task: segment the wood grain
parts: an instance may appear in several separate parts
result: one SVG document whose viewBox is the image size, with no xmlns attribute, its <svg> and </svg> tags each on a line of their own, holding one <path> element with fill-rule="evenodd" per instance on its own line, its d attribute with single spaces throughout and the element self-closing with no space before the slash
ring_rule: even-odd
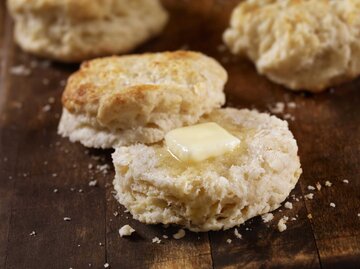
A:
<svg viewBox="0 0 360 269">
<path fill-rule="evenodd" d="M 89 150 L 78 144 L 73 144 L 57 135 L 56 130 L 61 110 L 60 98 L 66 78 L 77 69 L 79 65 L 65 65 L 49 62 L 22 52 L 13 42 L 11 21 L 5 10 L 3 0 L 0 4 L 0 218 L 0 268 L 102 268 L 106 262 L 113 268 L 335 268 L 359 268 L 360 260 L 360 186 L 360 78 L 321 94 L 293 93 L 259 75 L 248 60 L 236 57 L 221 49 L 221 36 L 228 23 L 231 11 L 239 0 L 163 0 L 164 4 L 171 14 L 170 20 L 163 34 L 140 47 L 134 52 L 158 51 L 188 49 L 201 51 L 219 60 L 229 72 L 229 80 L 226 86 L 227 106 L 255 108 L 261 111 L 269 111 L 269 107 L 277 102 L 296 102 L 296 108 L 287 108 L 281 117 L 288 113 L 295 117 L 294 121 L 289 120 L 289 125 L 298 142 L 300 156 L 304 173 L 295 189 L 288 200 L 293 203 L 293 209 L 280 208 L 274 212 L 274 220 L 266 224 L 258 216 L 237 228 L 243 239 L 235 238 L 234 229 L 221 232 L 199 233 L 187 232 L 185 238 L 178 240 L 172 238 L 178 227 L 165 228 L 160 225 L 145 225 L 135 221 L 113 197 L 112 181 L 114 174 L 110 158 L 111 151 Z M 119 238 L 118 229 L 127 223 L 136 229 L 136 234 L 129 238 Z M 31 76 L 16 76 L 11 73 L 11 67 L 23 65 L 31 70 Z M 277 229 L 277 221 L 284 215 L 297 219 L 288 221 L 288 229 L 281 234 Z M 314 186 L 318 181 L 322 184 L 321 191 L 307 189 L 309 185 Z M 314 199 L 306 200 L 301 197 L 310 192 L 314 193 Z M 92 187 L 87 184 L 92 180 L 97 180 L 97 186 Z M 161 239 L 161 244 L 151 243 L 154 237 Z M 324 185 L 326 180 L 333 182 L 331 188 Z M 101 170 L 104 165 L 108 166 L 105 173 Z M 330 207 L 330 203 L 336 203 L 336 208 Z M 64 221 L 64 217 L 70 217 L 71 221 Z M 37 235 L 30 235 L 34 230 Z"/>
</svg>

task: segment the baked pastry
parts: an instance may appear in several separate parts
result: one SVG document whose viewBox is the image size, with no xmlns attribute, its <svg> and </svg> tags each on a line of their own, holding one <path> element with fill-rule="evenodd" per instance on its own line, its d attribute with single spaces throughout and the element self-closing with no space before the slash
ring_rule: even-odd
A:
<svg viewBox="0 0 360 269">
<path fill-rule="evenodd" d="M 152 145 L 137 144 L 126 147 L 117 147 L 112 156 L 116 174 L 113 184 L 117 193 L 116 199 L 128 209 L 135 219 L 150 224 L 160 223 L 167 224 L 177 224 L 197 232 L 202 231 L 227 229 L 240 224 L 253 217 L 276 209 L 284 201 L 296 184 L 302 171 L 297 153 L 298 148 L 296 142 L 288 128 L 287 122 L 270 115 L 245 109 L 241 110 L 228 108 L 215 110 L 211 113 L 201 118 L 200 123 L 209 122 L 215 122 L 240 140 L 240 145 L 233 150 L 221 155 L 198 162 L 185 162 L 179 161 L 169 152 L 163 141 Z"/>
<path fill-rule="evenodd" d="M 58 0 L 8 0 L 8 8 L 15 22 L 15 40 L 22 49 L 34 54 L 64 62 L 77 62 L 96 57 L 128 52 L 151 37 L 161 32 L 167 21 L 168 16 L 158 0 Z"/>
<path fill-rule="evenodd" d="M 62 97 L 64 109 L 59 125 L 58 131 L 62 136 L 67 137 L 73 142 L 78 141 L 87 147 L 108 148 L 140 142 L 145 143 L 152 143 L 162 140 L 165 133 L 172 129 L 197 122 L 203 114 L 208 113 L 224 104 L 226 98 L 222 90 L 227 79 L 227 74 L 220 64 L 213 59 L 200 53 L 185 51 L 177 51 L 175 52 L 154 53 L 116 57 L 110 57 L 97 59 L 83 63 L 79 71 L 70 77 Z"/>
<path fill-rule="evenodd" d="M 293 90 L 306 90 L 314 92 L 322 91 L 329 87 L 356 77 L 360 74 L 360 19 L 358 15 L 360 11 L 360 0 L 333 1 L 329 0 L 249 0 L 241 3 L 233 10 L 230 26 L 225 32 L 223 36 L 224 41 L 234 54 L 245 55 L 254 62 L 259 73 L 265 75 L 270 79 Z"/>
</svg>

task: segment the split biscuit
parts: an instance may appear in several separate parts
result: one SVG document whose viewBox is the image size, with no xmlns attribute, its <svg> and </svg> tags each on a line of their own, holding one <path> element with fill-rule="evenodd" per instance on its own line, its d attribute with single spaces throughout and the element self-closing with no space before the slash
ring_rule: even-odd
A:
<svg viewBox="0 0 360 269">
<path fill-rule="evenodd" d="M 58 131 L 62 136 L 67 137 L 73 142 L 78 141 L 87 147 L 108 148 L 136 143 L 152 143 L 162 140 L 165 134 L 172 129 L 193 124 L 198 121 L 203 114 L 208 113 L 224 104 L 225 100 L 224 85 L 227 80 L 227 73 L 220 64 L 213 59 L 200 53 L 185 51 L 177 51 L 175 52 L 154 53 L 116 57 L 110 57 L 97 59 L 84 63 L 79 70 L 70 77 L 62 97 L 63 107 L 63 113 L 59 125 Z"/>
<path fill-rule="evenodd" d="M 177 224 L 196 232 L 203 231 L 226 229 L 239 225 L 251 218 L 275 210 L 284 201 L 296 184 L 302 171 L 300 165 L 297 143 L 288 128 L 287 122 L 270 115 L 245 109 L 241 110 L 227 108 L 215 110 L 211 113 L 201 118 L 200 122 L 214 122 L 238 138 L 241 142 L 237 148 L 220 156 L 194 163 L 182 162 L 173 157 L 162 142 L 151 145 L 138 144 L 127 147 L 120 147 L 116 149 L 112 156 L 116 174 L 113 184 L 117 193 L 115 198 L 128 209 L 135 219 L 148 224 Z"/>
</svg>

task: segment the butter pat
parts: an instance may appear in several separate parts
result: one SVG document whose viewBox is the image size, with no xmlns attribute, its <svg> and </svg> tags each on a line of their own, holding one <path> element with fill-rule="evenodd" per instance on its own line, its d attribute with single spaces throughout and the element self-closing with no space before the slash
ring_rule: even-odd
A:
<svg viewBox="0 0 360 269">
<path fill-rule="evenodd" d="M 175 129 L 169 132 L 165 136 L 165 140 L 167 147 L 171 154 L 181 161 L 196 162 L 202 161 L 212 157 L 219 156 L 227 152 L 231 151 L 240 144 L 240 140 L 236 137 L 232 135 L 220 126 L 214 122 L 211 122 Z"/>
</svg>

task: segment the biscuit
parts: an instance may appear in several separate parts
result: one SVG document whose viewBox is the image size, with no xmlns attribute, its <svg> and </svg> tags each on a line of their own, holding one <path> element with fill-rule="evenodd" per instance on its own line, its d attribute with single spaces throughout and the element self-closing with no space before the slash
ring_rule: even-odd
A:
<svg viewBox="0 0 360 269">
<path fill-rule="evenodd" d="M 128 209 L 135 219 L 148 224 L 162 223 L 167 224 L 177 224 L 197 232 L 202 231 L 227 229 L 240 224 L 253 217 L 276 209 L 284 201 L 296 184 L 302 171 L 297 153 L 298 149 L 296 142 L 288 128 L 287 122 L 270 115 L 245 109 L 241 110 L 228 108 L 215 110 L 210 114 L 201 118 L 200 122 L 215 122 L 240 139 L 241 143 L 237 149 L 220 156 L 197 163 L 183 163 L 174 158 L 167 150 L 166 146 L 161 143 L 150 145 L 139 144 L 126 147 L 118 147 L 112 155 L 116 173 L 113 183 L 117 193 L 115 198 Z"/>
<path fill-rule="evenodd" d="M 79 70 L 70 77 L 62 97 L 64 107 L 58 130 L 62 136 L 69 137 L 72 142 L 79 141 L 87 147 L 107 148 L 135 143 L 153 143 L 162 139 L 169 130 L 197 122 L 203 114 L 208 113 L 224 104 L 225 96 L 223 91 L 224 85 L 227 80 L 227 74 L 220 64 L 213 59 L 200 53 L 185 51 L 178 51 L 174 52 L 154 53 L 116 57 L 109 57 L 97 59 L 84 63 Z"/>
<path fill-rule="evenodd" d="M 291 0 L 249 0 L 239 4 L 234 10 L 231 17 L 230 26 L 224 33 L 223 37 L 224 41 L 233 53 L 246 56 L 254 62 L 259 73 L 263 74 L 273 81 L 294 90 L 306 90 L 314 92 L 322 91 L 331 86 L 350 80 L 360 74 L 360 19 L 358 15 L 360 11 L 360 1 L 356 0 L 333 1 L 329 0 L 309 0 L 305 1 Z"/>
<path fill-rule="evenodd" d="M 151 37 L 161 32 L 167 22 L 168 16 L 158 0 L 72 0 L 8 0 L 8 8 L 15 22 L 15 40 L 23 50 L 40 56 L 64 62 L 78 62 L 96 57 L 128 52 Z"/>
</svg>

